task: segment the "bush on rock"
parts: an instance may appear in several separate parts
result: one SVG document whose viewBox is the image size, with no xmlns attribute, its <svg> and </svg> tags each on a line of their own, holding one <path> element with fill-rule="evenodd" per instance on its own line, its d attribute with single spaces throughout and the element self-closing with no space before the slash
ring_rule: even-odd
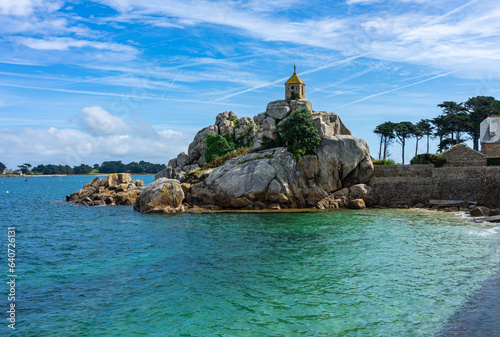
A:
<svg viewBox="0 0 500 337">
<path fill-rule="evenodd" d="M 235 149 L 234 143 L 227 141 L 225 137 L 217 134 L 208 134 L 206 138 L 206 143 L 207 147 L 204 154 L 206 163 L 212 162 L 215 158 L 220 157 L 231 151 Z"/>
<path fill-rule="evenodd" d="M 315 126 L 310 113 L 306 108 L 303 108 L 298 110 L 293 111 L 287 119 L 278 124 L 276 132 L 276 142 L 287 147 L 288 151 L 292 153 L 297 157 L 302 154 L 313 154 L 320 143 L 321 139 Z"/>
</svg>

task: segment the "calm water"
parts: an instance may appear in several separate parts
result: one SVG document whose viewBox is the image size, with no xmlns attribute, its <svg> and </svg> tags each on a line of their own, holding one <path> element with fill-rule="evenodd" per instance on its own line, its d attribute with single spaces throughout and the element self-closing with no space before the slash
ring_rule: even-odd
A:
<svg viewBox="0 0 500 337">
<path fill-rule="evenodd" d="M 500 228 L 474 224 L 455 215 L 420 211 L 369 210 L 366 217 L 355 211 L 297 214 L 199 214 L 151 215 L 141 214 L 126 206 L 78 207 L 64 201 L 65 196 L 79 189 L 91 177 L 33 177 L 28 184 L 21 178 L 0 178 L 0 215 L 2 220 L 1 245 L 7 246 L 6 226 L 17 226 L 16 336 L 431 336 L 439 333 L 448 321 L 498 269 L 500 261 Z M 4 283 L 0 295 L 3 317 L 0 323 L 0 335 L 10 335 L 6 318 L 8 286 Z M 7 279 L 7 255 L 0 259 L 3 278 Z M 140 176 L 147 184 L 153 180 L 153 176 Z"/>
</svg>

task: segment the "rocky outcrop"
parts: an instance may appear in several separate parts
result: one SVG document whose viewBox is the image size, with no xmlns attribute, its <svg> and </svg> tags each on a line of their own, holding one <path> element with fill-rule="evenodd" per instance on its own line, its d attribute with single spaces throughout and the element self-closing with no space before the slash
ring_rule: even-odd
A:
<svg viewBox="0 0 500 337">
<path fill-rule="evenodd" d="M 84 185 L 83 188 L 66 197 L 67 201 L 73 202 L 78 205 L 88 206 L 109 205 L 133 205 L 135 202 L 138 195 L 145 187 L 143 180 L 132 180 L 131 175 L 126 173 L 121 173 L 119 174 L 111 174 L 102 179 L 96 177 L 90 182 Z"/>
<path fill-rule="evenodd" d="M 313 120 L 320 136 L 321 137 L 325 137 L 339 135 L 351 135 L 350 131 L 345 125 L 337 114 L 333 113 L 323 112 L 313 113 Z"/>
<path fill-rule="evenodd" d="M 311 102 L 306 99 L 299 99 L 290 101 L 282 100 L 278 100 L 268 103 L 266 111 L 255 116 L 252 119 L 248 117 L 239 118 L 231 111 L 226 111 L 217 115 L 215 119 L 215 124 L 207 127 L 198 132 L 189 146 L 187 154 L 181 153 L 175 158 L 169 161 L 167 168 L 157 174 L 155 180 L 163 177 L 174 179 L 184 182 L 189 172 L 199 170 L 205 162 L 204 153 L 206 149 L 206 138 L 208 134 L 212 134 L 227 135 L 239 143 L 249 147 L 256 151 L 262 148 L 265 138 L 274 139 L 278 123 L 286 119 L 290 113 L 297 109 L 305 108 L 311 112 L 316 127 L 319 133 L 320 137 L 325 137 L 341 135 L 351 135 L 351 133 L 341 120 L 337 114 L 325 112 L 313 112 Z"/>
<path fill-rule="evenodd" d="M 354 137 L 337 114 L 325 112 L 314 112 L 310 101 L 303 99 L 289 101 L 279 100 L 268 103 L 265 113 L 260 113 L 252 119 L 245 117 L 239 119 L 232 111 L 220 113 L 215 119 L 215 124 L 200 130 L 190 145 L 187 154 L 182 153 L 170 161 L 166 169 L 156 175 L 155 180 L 177 179 L 184 194 L 186 203 L 212 209 L 268 209 L 313 207 L 324 208 L 346 207 L 351 200 L 359 199 L 358 205 L 372 203 L 367 191 L 364 195 L 358 191 L 351 192 L 349 188 L 356 184 L 367 183 L 373 171 L 367 143 Z M 297 159 L 284 148 L 261 150 L 268 137 L 270 141 L 276 137 L 276 127 L 294 111 L 305 107 L 310 113 L 321 139 L 315 155 L 302 155 Z M 205 162 L 206 138 L 208 134 L 219 134 L 252 148 L 255 152 L 229 160 L 216 169 L 204 172 L 199 170 Z M 344 189 L 348 189 L 344 196 L 336 195 Z M 136 206 L 136 209 L 143 211 L 143 207 Z M 195 174 L 199 179 L 191 179 Z M 142 204 L 139 199 L 136 205 Z"/>
<path fill-rule="evenodd" d="M 147 186 L 138 197 L 134 205 L 134 209 L 146 213 L 154 212 L 161 213 L 173 213 L 185 210 L 182 204 L 185 197 L 184 192 L 179 181 L 172 179 L 160 178 Z"/>
<path fill-rule="evenodd" d="M 368 149 L 363 143 L 351 136 L 339 136 L 333 139 L 322 139 L 323 146 L 318 149 L 318 155 L 309 155 L 303 156 L 297 161 L 293 155 L 284 148 L 276 148 L 246 155 L 230 160 L 209 174 L 205 181 L 194 185 L 191 189 L 190 198 L 191 202 L 198 205 L 214 205 L 220 208 L 241 209 L 252 209 L 273 208 L 277 205 L 281 208 L 295 208 L 314 207 L 320 201 L 343 186 L 343 179 L 348 176 L 350 172 L 355 170 L 368 154 Z"/>
</svg>

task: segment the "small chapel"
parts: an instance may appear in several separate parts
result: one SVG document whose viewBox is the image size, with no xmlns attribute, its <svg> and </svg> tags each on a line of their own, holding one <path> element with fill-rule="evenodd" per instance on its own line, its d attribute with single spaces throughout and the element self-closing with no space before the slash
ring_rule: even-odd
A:
<svg viewBox="0 0 500 337">
<path fill-rule="evenodd" d="M 296 72 L 296 67 L 294 64 L 294 72 L 292 76 L 285 82 L 285 99 L 288 100 L 292 99 L 292 92 L 295 92 L 298 96 L 301 99 L 305 98 L 305 84 L 299 77 Z"/>
</svg>

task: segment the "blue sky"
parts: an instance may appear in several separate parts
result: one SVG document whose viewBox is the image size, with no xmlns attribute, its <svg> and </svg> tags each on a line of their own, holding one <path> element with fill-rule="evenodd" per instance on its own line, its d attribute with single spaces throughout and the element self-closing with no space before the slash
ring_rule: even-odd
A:
<svg viewBox="0 0 500 337">
<path fill-rule="evenodd" d="M 295 63 L 299 75 L 306 84 L 306 98 L 312 101 L 314 110 L 338 113 L 354 135 L 367 141 L 374 157 L 378 151 L 378 138 L 371 131 L 385 121 L 418 121 L 423 118 L 433 118 L 441 112 L 437 104 L 450 100 L 461 102 L 478 95 L 500 97 L 500 3 L 496 0 L 451 1 L 447 0 L 351 0 L 335 1 L 263 0 L 223 2 L 219 1 L 118 0 L 86 1 L 0 0 L 0 161 L 12 168 L 25 162 L 35 165 L 52 163 L 73 165 L 99 163 L 106 160 L 167 162 L 186 148 L 198 130 L 213 123 L 218 113 L 231 109 L 238 117 L 253 116 L 264 111 L 269 101 L 284 98 L 284 83 L 291 74 Z M 393 158 L 401 162 L 401 147 L 395 143 L 390 149 Z M 414 155 L 415 142 L 409 141 L 407 147 L 407 161 Z M 421 141 L 419 152 L 425 152 L 425 142 Z"/>
</svg>

